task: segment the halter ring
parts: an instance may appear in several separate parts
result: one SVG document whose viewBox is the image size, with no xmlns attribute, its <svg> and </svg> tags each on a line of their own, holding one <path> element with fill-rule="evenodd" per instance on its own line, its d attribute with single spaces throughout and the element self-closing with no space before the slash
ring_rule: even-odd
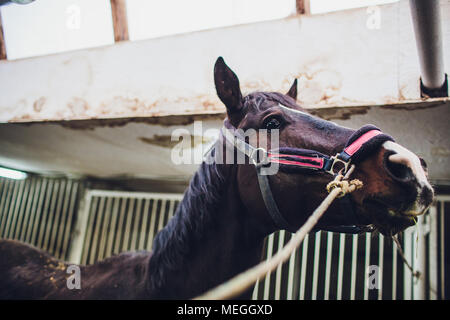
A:
<svg viewBox="0 0 450 320">
<path fill-rule="evenodd" d="M 250 154 L 249 157 L 255 167 L 259 167 L 268 163 L 269 162 L 268 155 L 267 151 L 264 148 L 260 147 L 258 148 L 252 149 Z M 263 157 L 262 157 L 261 161 L 258 162 L 258 159 L 259 153 L 262 153 Z"/>
<path fill-rule="evenodd" d="M 331 159 L 333 160 L 332 164 L 329 170 L 325 171 L 328 173 L 334 176 L 335 175 L 338 173 L 345 175 L 345 174 L 348 170 L 350 163 L 350 161 L 347 162 L 342 160 L 338 158 L 339 154 L 336 154 L 336 155 L 330 158 Z M 344 165 L 337 171 L 339 172 L 334 172 L 334 168 L 337 163 L 341 163 Z"/>
</svg>

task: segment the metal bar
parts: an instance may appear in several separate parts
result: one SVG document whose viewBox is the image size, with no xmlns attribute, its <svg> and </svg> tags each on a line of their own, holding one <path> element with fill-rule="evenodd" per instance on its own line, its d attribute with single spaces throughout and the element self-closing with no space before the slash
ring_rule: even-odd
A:
<svg viewBox="0 0 450 320">
<path fill-rule="evenodd" d="M 368 300 L 368 269 L 370 264 L 370 260 L 371 240 L 371 235 L 370 233 L 366 233 L 365 252 L 365 259 L 364 278 L 364 300 Z"/>
<path fill-rule="evenodd" d="M 170 200 L 170 204 L 167 218 L 166 224 L 167 224 L 169 220 L 173 217 L 174 212 L 177 207 L 176 203 L 178 201 L 176 200 Z"/>
<path fill-rule="evenodd" d="M 19 187 L 14 200 L 14 204 L 12 212 L 10 209 L 10 212 L 9 223 L 7 224 L 6 235 L 7 238 L 12 238 L 18 214 L 18 210 L 20 206 L 20 202 L 22 198 L 22 194 L 24 187 L 24 180 L 22 180 L 18 182 Z"/>
<path fill-rule="evenodd" d="M 255 284 L 255 285 L 252 295 L 252 300 L 257 300 L 258 298 L 259 286 L 259 282 L 260 280 L 258 279 Z"/>
<path fill-rule="evenodd" d="M 112 205 L 114 198 L 110 197 L 106 198 L 106 204 L 104 212 L 104 216 L 102 224 L 102 228 L 100 232 L 99 247 L 97 258 L 99 261 L 105 258 L 106 254 L 105 252 L 106 248 L 106 243 L 108 236 L 111 221 L 112 217 L 111 211 Z M 99 221 L 96 222 L 99 223 Z"/>
<path fill-rule="evenodd" d="M 158 223 L 158 227 L 157 232 L 159 232 L 164 226 L 164 217 L 166 213 L 166 209 L 167 199 L 161 199 L 161 206 L 159 212 Z"/>
<path fill-rule="evenodd" d="M 32 232 L 30 234 L 30 238 L 25 240 L 27 242 L 37 245 L 38 238 L 39 224 L 44 209 L 43 204 L 44 206 L 44 201 L 47 197 L 47 191 L 49 187 L 49 179 L 45 178 L 42 184 L 41 185 L 38 203 L 37 202 L 35 218 L 34 219 Z"/>
<path fill-rule="evenodd" d="M 151 248 L 155 233 L 156 215 L 157 205 L 158 204 L 156 199 L 153 199 L 152 204 L 152 211 L 150 217 L 149 236 L 148 235 L 147 246 L 149 248 Z"/>
<path fill-rule="evenodd" d="M 145 237 L 148 232 L 147 231 L 148 216 L 150 215 L 149 209 L 150 203 L 150 199 L 145 199 L 144 202 L 143 213 L 143 217 L 140 230 L 140 235 L 138 249 L 141 250 L 147 249 L 145 247 Z"/>
<path fill-rule="evenodd" d="M 345 243 L 346 235 L 342 233 L 338 236 L 340 237 L 339 242 L 339 252 L 338 269 L 337 296 L 337 300 L 342 300 L 343 273 L 344 265 L 345 247 Z"/>
<path fill-rule="evenodd" d="M 64 232 L 66 228 L 70 228 L 71 225 L 68 219 L 68 217 L 70 214 L 69 210 L 73 191 L 74 191 L 74 181 L 70 179 L 67 179 L 66 188 L 64 194 L 64 200 L 60 215 L 60 221 L 58 226 L 56 242 L 54 251 L 57 258 L 63 259 L 67 252 L 61 251 L 64 241 Z"/>
<path fill-rule="evenodd" d="M 137 250 L 137 238 L 139 233 L 138 230 L 139 226 L 138 225 L 141 220 L 142 214 L 142 200 L 144 199 L 136 199 L 137 205 L 136 203 L 136 208 L 134 211 L 134 219 L 133 226 L 131 232 L 131 239 L 130 250 Z"/>
<path fill-rule="evenodd" d="M 80 186 L 79 182 L 75 181 L 73 183 L 68 212 L 68 214 L 65 225 L 64 232 L 64 236 L 62 244 L 61 255 L 63 255 L 65 260 L 69 257 L 69 253 L 68 249 L 69 245 L 69 239 L 71 235 L 72 231 L 73 216 L 74 216 L 76 206 L 76 202 L 78 198 L 80 190 L 79 191 Z M 75 217 L 77 217 L 76 214 Z"/>
<path fill-rule="evenodd" d="M 332 252 L 333 240 L 333 233 L 331 232 L 327 232 L 327 246 L 326 259 L 325 280 L 325 286 L 324 299 L 327 300 L 329 299 L 330 284 L 331 272 Z"/>
<path fill-rule="evenodd" d="M 308 250 L 309 242 L 309 235 L 310 234 L 306 235 L 302 245 L 302 250 L 301 271 L 300 288 L 300 292 L 299 296 L 300 300 L 304 300 L 305 296 L 306 278 Z"/>
<path fill-rule="evenodd" d="M 88 224 L 90 209 L 91 198 L 89 192 L 85 192 L 85 193 L 78 209 L 77 218 L 73 235 L 73 240 L 70 247 L 68 255 L 68 261 L 77 264 L 81 263 L 83 250 L 83 247 Z"/>
<path fill-rule="evenodd" d="M 44 217 L 42 221 L 41 220 L 41 225 L 39 247 L 43 249 L 43 250 L 47 250 L 47 242 L 49 237 L 51 225 L 52 217 L 54 213 L 55 205 L 57 197 L 57 193 L 59 188 L 59 180 L 54 180 L 52 187 L 47 195 L 49 200 L 47 203 L 48 205 L 44 213 Z"/>
<path fill-rule="evenodd" d="M 356 277 L 357 257 L 358 237 L 358 235 L 354 234 L 352 236 L 352 252 L 351 273 L 351 281 L 350 300 L 355 300 L 356 286 Z"/>
<path fill-rule="evenodd" d="M 404 274 L 404 300 L 410 300 L 413 298 L 412 293 L 412 274 L 406 264 L 404 264 L 403 272 Z M 412 257 L 414 256 L 412 253 L 413 248 L 412 245 L 412 232 L 408 229 L 404 231 L 404 251 L 405 259 L 412 262 L 411 263 L 411 264 L 414 269 L 414 261 L 412 261 Z"/>
<path fill-rule="evenodd" d="M 279 264 L 276 271 L 275 292 L 275 300 L 280 300 L 281 292 L 281 286 L 282 270 L 283 264 Z M 283 230 L 279 231 L 278 246 L 277 252 L 281 250 L 283 250 L 282 249 L 284 245 L 285 232 L 286 231 Z"/>
<path fill-rule="evenodd" d="M 0 211 L 1 209 L 0 216 L 1 217 L 0 224 L 0 237 L 4 237 L 4 232 L 8 215 L 7 213 L 10 205 L 10 200 L 12 196 L 12 190 L 14 186 L 14 184 L 13 180 L 9 179 L 3 179 L 5 184 L 0 204 Z"/>
<path fill-rule="evenodd" d="M 20 226 L 20 233 L 17 238 L 21 241 L 24 241 L 28 231 L 28 227 L 30 224 L 31 213 L 32 209 L 32 205 L 37 195 L 36 189 L 37 190 L 38 179 L 34 178 L 32 178 L 28 180 L 31 185 L 30 188 L 26 206 L 24 216 L 22 222 L 23 226 L 24 227 Z"/>
<path fill-rule="evenodd" d="M 125 210 L 127 199 L 125 198 L 121 198 L 120 203 L 121 203 L 118 224 L 117 233 L 115 236 L 115 242 L 114 247 L 113 254 L 118 254 L 120 251 L 120 242 L 122 241 L 123 233 L 123 224 L 125 217 Z"/>
<path fill-rule="evenodd" d="M 90 252 L 88 262 L 90 264 L 94 263 L 99 260 L 98 259 L 98 255 L 97 248 L 99 243 L 100 229 L 102 227 L 103 221 L 105 214 L 104 208 L 105 204 L 105 197 L 101 197 L 100 199 L 99 197 L 99 203 L 97 208 L 96 208 L 94 217 L 95 217 L 94 223 L 95 227 L 93 232 L 93 236 L 91 241 L 89 244 Z"/>
<path fill-rule="evenodd" d="M 398 270 L 397 263 L 397 249 L 395 245 L 391 241 L 392 247 L 392 300 L 396 300 L 397 298 L 397 274 Z"/>
<path fill-rule="evenodd" d="M 432 205 L 429 210 L 430 225 L 429 242 L 429 286 L 430 300 L 437 300 L 438 280 L 438 233 L 437 210 L 436 205 Z"/>
<path fill-rule="evenodd" d="M 155 199 L 178 200 L 182 200 L 184 194 L 172 193 L 165 193 L 143 192 L 129 192 L 123 191 L 105 190 L 100 190 L 94 189 L 88 191 L 92 196 L 103 197 L 116 197 L 127 198 L 142 199 L 140 198 L 150 199 L 157 198 Z"/>
<path fill-rule="evenodd" d="M 54 256 L 58 258 L 62 258 L 61 256 L 62 254 L 61 249 L 64 239 L 64 230 L 66 226 L 67 222 L 67 215 L 69 214 L 68 210 L 71 197 L 71 194 L 73 186 L 73 181 L 68 179 L 66 185 L 64 192 L 64 198 L 63 205 L 60 212 L 59 217 L 60 220 L 58 226 L 57 224 L 56 237 L 54 247 Z"/>
<path fill-rule="evenodd" d="M 3 239 L 7 237 L 7 231 L 9 223 L 9 221 L 11 218 L 12 212 L 14 209 L 14 203 L 15 195 L 17 195 L 17 189 L 19 186 L 18 182 L 14 180 L 10 180 L 10 186 L 7 195 L 7 199 L 5 202 L 5 208 L 2 215 L 3 215 L 2 224 L 0 227 L 0 235 Z"/>
<path fill-rule="evenodd" d="M 440 289 L 441 287 L 441 292 L 440 298 L 443 299 L 445 298 L 445 221 L 444 206 L 444 202 L 442 201 L 438 204 L 440 204 L 440 230 L 439 234 L 440 238 L 440 250 L 441 248 L 440 256 L 441 268 L 440 266 L 441 273 L 440 278 L 441 284 Z"/>
<path fill-rule="evenodd" d="M 126 251 L 130 250 L 130 244 L 129 244 L 131 229 L 131 224 L 133 217 L 134 212 L 133 212 L 135 205 L 135 201 L 138 199 L 131 199 L 133 198 L 129 199 L 128 198 L 129 204 L 127 212 L 127 216 L 124 234 L 123 237 L 122 247 L 122 251 Z"/>
<path fill-rule="evenodd" d="M 85 224 L 85 235 L 83 239 L 83 244 L 81 252 L 82 253 L 81 260 L 81 264 L 89 264 L 89 253 L 91 246 L 91 239 L 93 235 L 94 222 L 96 218 L 97 209 L 99 198 L 97 197 L 92 197 L 88 204 L 87 210 L 88 214 L 87 213 L 88 221 L 86 226 Z"/>
<path fill-rule="evenodd" d="M 417 225 L 418 225 L 416 230 L 417 244 L 416 262 L 417 268 L 421 274 L 421 278 L 414 280 L 414 299 L 422 300 L 426 300 L 426 283 L 425 279 L 427 271 L 426 268 L 426 249 L 425 240 L 426 242 L 425 234 L 425 230 L 426 224 L 425 220 L 426 216 L 422 215 L 418 217 Z"/>
<path fill-rule="evenodd" d="M 269 300 L 270 286 L 271 273 L 270 272 L 266 275 L 264 283 L 264 292 L 263 299 L 265 300 Z M 273 233 L 268 237 L 267 242 L 267 260 L 271 258 L 273 254 L 274 235 Z"/>
<path fill-rule="evenodd" d="M 1 235 L 1 226 L 3 221 L 4 211 L 3 209 L 5 201 L 6 201 L 6 197 L 9 179 L 4 178 L 0 178 L 0 184 L 1 188 L 0 195 L 0 237 Z"/>
<path fill-rule="evenodd" d="M 292 300 L 293 298 L 294 284 L 295 268 L 296 256 L 298 250 L 295 250 L 292 254 L 289 260 L 288 274 L 287 293 L 287 300 Z"/>
<path fill-rule="evenodd" d="M 378 262 L 379 270 L 378 277 L 379 275 L 378 282 L 379 285 L 378 290 L 378 300 L 382 300 L 383 288 L 383 284 L 382 286 L 383 280 L 383 276 L 384 270 L 383 265 L 384 267 L 384 237 L 380 233 L 379 238 L 379 257 Z"/>
<path fill-rule="evenodd" d="M 441 22 L 440 5 L 440 1 L 416 0 L 409 0 L 416 41 L 421 71 L 421 79 L 424 86 L 429 89 L 438 89 L 442 87 L 445 81 L 444 57 L 443 50 L 443 40 Z"/>
<path fill-rule="evenodd" d="M 58 193 L 57 203 L 51 223 L 51 232 L 48 247 L 48 252 L 49 252 L 54 255 L 55 243 L 56 243 L 58 228 L 60 222 L 60 218 L 63 213 L 62 208 L 65 197 L 67 183 L 67 179 L 63 179 L 60 184 Z"/>
<path fill-rule="evenodd" d="M 121 202 L 120 198 L 112 197 L 114 198 L 111 198 L 113 203 L 112 206 L 111 218 L 110 227 L 109 231 L 107 235 L 106 246 L 104 257 L 108 257 L 112 255 L 113 253 L 113 247 L 117 238 L 116 237 L 116 229 L 118 219 L 120 203 Z"/>
<path fill-rule="evenodd" d="M 321 235 L 321 231 L 317 232 L 316 231 L 315 238 L 314 259 L 313 268 L 313 275 L 312 296 L 311 300 L 316 300 L 317 298 L 317 287 L 318 281 L 319 267 L 320 251 Z"/>
<path fill-rule="evenodd" d="M 11 233 L 11 238 L 16 239 L 18 239 L 21 233 L 21 231 L 22 223 L 26 213 L 25 208 L 28 201 L 29 196 L 29 192 L 31 187 L 30 179 L 28 179 L 23 181 L 24 183 L 24 189 L 22 195 L 20 199 L 19 207 L 16 213 L 15 214 L 17 221 L 14 226 Z"/>
<path fill-rule="evenodd" d="M 450 195 L 436 195 L 435 197 L 437 202 L 450 202 Z"/>
</svg>

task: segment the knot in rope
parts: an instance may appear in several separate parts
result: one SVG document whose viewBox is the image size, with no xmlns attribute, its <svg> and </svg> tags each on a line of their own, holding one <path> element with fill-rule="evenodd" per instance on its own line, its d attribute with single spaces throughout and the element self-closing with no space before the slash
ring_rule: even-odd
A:
<svg viewBox="0 0 450 320">
<path fill-rule="evenodd" d="M 337 196 L 337 198 L 340 198 L 344 196 L 348 193 L 350 193 L 356 190 L 361 188 L 363 185 L 362 181 L 358 180 L 359 179 L 354 179 L 350 181 L 346 180 L 341 180 L 345 177 L 340 174 L 334 178 L 336 179 L 328 183 L 328 184 L 326 188 L 329 194 L 333 189 L 338 188 L 340 188 L 340 192 Z"/>
</svg>

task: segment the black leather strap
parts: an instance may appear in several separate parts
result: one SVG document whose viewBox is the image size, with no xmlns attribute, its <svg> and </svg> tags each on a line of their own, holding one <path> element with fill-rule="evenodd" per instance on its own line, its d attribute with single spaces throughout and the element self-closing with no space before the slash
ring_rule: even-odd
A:
<svg viewBox="0 0 450 320">
<path fill-rule="evenodd" d="M 264 201 L 266 208 L 277 227 L 290 231 L 291 231 L 290 225 L 284 218 L 280 212 L 274 198 L 270 187 L 269 180 L 267 175 L 262 175 L 259 168 L 257 168 L 257 175 L 260 189 L 262 197 Z"/>
</svg>

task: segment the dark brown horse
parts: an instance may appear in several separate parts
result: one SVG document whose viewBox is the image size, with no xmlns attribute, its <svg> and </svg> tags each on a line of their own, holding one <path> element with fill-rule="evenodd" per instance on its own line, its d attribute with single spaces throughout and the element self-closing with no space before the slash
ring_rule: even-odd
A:
<svg viewBox="0 0 450 320">
<path fill-rule="evenodd" d="M 250 164 L 224 164 L 203 162 L 193 177 L 181 203 L 170 222 L 155 238 L 152 252 L 123 253 L 92 265 L 80 266 L 81 289 L 68 289 L 66 280 L 70 275 L 66 271 L 69 264 L 58 261 L 42 251 L 20 242 L 8 240 L 0 241 L 0 299 L 174 299 L 191 298 L 221 283 L 256 264 L 260 261 L 265 236 L 281 228 L 272 219 L 263 201 L 254 166 Z M 335 202 L 319 222 L 317 228 L 326 230 L 340 225 L 373 226 L 384 234 L 392 235 L 414 224 L 414 216 L 423 213 L 432 201 L 433 192 L 422 167 L 424 162 L 407 150 L 389 140 L 374 150 L 358 164 L 352 176 L 363 181 L 364 187 L 351 195 L 352 213 Z M 258 92 L 242 96 L 238 78 L 220 57 L 215 64 L 214 75 L 217 94 L 226 107 L 228 116 L 225 125 L 229 128 L 279 130 L 279 147 L 292 147 L 314 150 L 327 155 L 334 155 L 342 150 L 355 131 L 312 116 L 296 104 L 297 87 L 295 82 L 287 94 Z M 329 174 L 317 172 L 286 172 L 281 170 L 269 177 L 271 192 L 280 212 L 292 230 L 300 227 L 326 195 L 325 186 L 332 178 Z M 249 298 L 249 290 L 242 297 Z"/>
</svg>

